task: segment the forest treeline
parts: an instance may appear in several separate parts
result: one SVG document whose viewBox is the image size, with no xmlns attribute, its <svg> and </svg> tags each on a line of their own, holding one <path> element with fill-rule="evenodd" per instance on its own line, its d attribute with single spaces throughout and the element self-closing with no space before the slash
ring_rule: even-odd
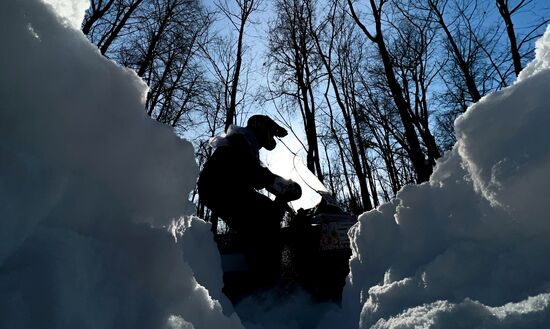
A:
<svg viewBox="0 0 550 329">
<path fill-rule="evenodd" d="M 198 162 L 201 166 L 211 153 L 207 140 L 224 131 L 231 123 L 241 123 L 249 114 L 268 109 L 275 118 L 286 123 L 293 122 L 294 132 L 301 137 L 307 166 L 331 191 L 345 208 L 355 213 L 371 209 L 393 197 L 406 183 L 428 181 L 438 158 L 454 144 L 453 120 L 487 93 L 509 86 L 534 54 L 534 40 L 543 33 L 548 23 L 548 10 L 534 12 L 535 0 L 217 0 L 207 3 L 197 0 L 92 0 L 81 30 L 97 46 L 103 55 L 136 72 L 149 86 L 144 111 L 153 119 L 170 126 L 194 143 Z M 258 54 L 253 46 L 260 39 L 266 50 Z"/>
</svg>

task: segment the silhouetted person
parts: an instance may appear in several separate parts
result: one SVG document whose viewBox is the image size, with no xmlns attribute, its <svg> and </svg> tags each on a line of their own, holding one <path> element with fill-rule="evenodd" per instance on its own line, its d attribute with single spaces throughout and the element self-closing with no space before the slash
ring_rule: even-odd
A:
<svg viewBox="0 0 550 329">
<path fill-rule="evenodd" d="M 274 137 L 284 137 L 288 132 L 266 115 L 255 115 L 249 118 L 246 127 L 231 125 L 226 134 L 213 139 L 211 143 L 215 150 L 204 166 L 199 176 L 198 187 L 200 200 L 226 223 L 231 229 L 236 231 L 247 247 L 247 256 L 259 280 L 266 284 L 279 278 L 281 249 L 280 224 L 285 212 L 286 202 L 298 199 L 301 195 L 301 189 L 298 184 L 274 174 L 262 164 L 259 158 L 259 151 L 262 147 L 272 151 L 276 145 Z M 277 196 L 276 202 L 256 191 L 263 188 Z"/>
</svg>

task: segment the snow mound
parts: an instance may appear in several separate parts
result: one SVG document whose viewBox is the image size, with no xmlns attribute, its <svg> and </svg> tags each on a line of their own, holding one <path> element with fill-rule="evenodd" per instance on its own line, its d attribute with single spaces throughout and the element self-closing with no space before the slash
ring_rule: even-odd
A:
<svg viewBox="0 0 550 329">
<path fill-rule="evenodd" d="M 453 150 L 440 160 L 430 181 L 421 185 L 405 187 L 394 201 L 362 215 L 351 231 L 353 254 L 350 264 L 351 270 L 346 287 L 343 312 L 330 314 L 322 327 L 330 328 L 337 324 L 351 328 L 520 328 L 550 328 L 550 256 L 548 206 L 550 199 L 550 144 L 546 128 L 550 120 L 550 27 L 537 44 L 537 56 L 513 86 L 485 97 L 455 121 L 458 141 Z"/>
<path fill-rule="evenodd" d="M 194 185 L 198 171 L 191 144 L 178 138 L 170 129 L 149 119 L 143 111 L 146 86 L 135 74 L 102 57 L 78 30 L 87 1 L 48 1 L 52 6 L 36 0 L 0 1 L 0 36 L 4 43 L 0 57 L 0 172 L 0 328 L 242 328 L 221 292 L 220 260 L 207 224 L 198 218 L 184 217 L 194 209 L 187 198 Z"/>
<path fill-rule="evenodd" d="M 550 177 L 548 170 L 550 166 L 550 144 L 547 134 L 547 126 L 550 121 L 550 95 L 547 89 L 550 78 L 550 51 L 538 51 L 537 55 L 545 55 L 542 59 L 537 56 L 537 61 L 545 64 L 534 70 L 532 77 L 522 73 L 523 78 L 513 86 L 497 93 L 492 94 L 484 98 L 456 121 L 455 128 L 459 140 L 457 144 L 460 155 L 467 167 L 476 189 L 493 204 L 507 210 L 513 216 L 526 224 L 521 226 L 521 230 L 531 230 L 533 234 L 550 228 L 548 221 L 548 211 L 543 205 L 549 201 Z M 550 29 L 542 40 L 536 44 L 540 47 L 550 48 Z"/>
<path fill-rule="evenodd" d="M 517 81 L 521 81 L 528 78 L 532 76 L 540 71 L 550 68 L 550 24 L 545 33 L 536 43 L 536 47 L 535 52 L 536 56 L 534 60 L 525 67 L 520 74 Z"/>
</svg>

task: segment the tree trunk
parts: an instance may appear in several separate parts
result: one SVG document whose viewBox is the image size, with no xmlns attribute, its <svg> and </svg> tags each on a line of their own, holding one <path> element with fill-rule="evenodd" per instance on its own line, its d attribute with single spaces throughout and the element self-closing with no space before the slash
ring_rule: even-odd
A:
<svg viewBox="0 0 550 329">
<path fill-rule="evenodd" d="M 522 70 L 521 57 L 517 44 L 514 26 L 512 20 L 512 15 L 509 10 L 506 0 L 496 0 L 496 4 L 503 19 L 505 23 L 507 33 L 510 43 L 510 49 L 513 61 L 514 69 L 516 76 L 518 76 Z"/>
<path fill-rule="evenodd" d="M 95 3 L 95 1 L 93 0 L 91 2 L 91 14 L 87 17 L 85 19 L 82 26 L 82 32 L 86 35 L 88 35 L 91 29 L 96 22 L 98 20 L 104 16 L 107 11 L 111 8 L 115 0 L 109 0 L 102 9 L 100 6 L 102 1 L 101 0 L 99 4 L 96 8 Z"/>
<path fill-rule="evenodd" d="M 476 84 L 475 79 L 471 73 L 469 65 L 462 54 L 457 44 L 444 19 L 443 14 L 439 9 L 435 3 L 431 0 L 429 2 L 431 8 L 437 16 L 440 25 L 444 31 L 451 46 L 455 58 L 463 75 L 466 86 L 471 97 L 473 102 L 478 102 L 481 98 L 481 94 L 478 89 Z"/>
<path fill-rule="evenodd" d="M 231 87 L 230 98 L 230 103 L 227 111 L 225 123 L 226 132 L 230 125 L 234 123 L 236 115 L 236 102 L 237 94 L 240 72 L 242 64 L 242 51 L 244 31 L 244 26 L 247 18 L 242 18 L 241 21 L 237 46 L 236 60 Z"/>
</svg>

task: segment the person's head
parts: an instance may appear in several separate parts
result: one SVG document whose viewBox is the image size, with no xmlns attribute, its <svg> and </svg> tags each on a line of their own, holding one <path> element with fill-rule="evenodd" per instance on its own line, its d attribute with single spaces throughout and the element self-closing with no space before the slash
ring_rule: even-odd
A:
<svg viewBox="0 0 550 329">
<path fill-rule="evenodd" d="M 275 148 L 276 144 L 274 137 L 282 137 L 287 136 L 288 132 L 269 117 L 265 115 L 252 115 L 248 120 L 247 124 L 247 128 L 251 129 L 254 133 L 259 142 L 259 146 L 264 148 L 268 150 L 272 150 Z"/>
</svg>

